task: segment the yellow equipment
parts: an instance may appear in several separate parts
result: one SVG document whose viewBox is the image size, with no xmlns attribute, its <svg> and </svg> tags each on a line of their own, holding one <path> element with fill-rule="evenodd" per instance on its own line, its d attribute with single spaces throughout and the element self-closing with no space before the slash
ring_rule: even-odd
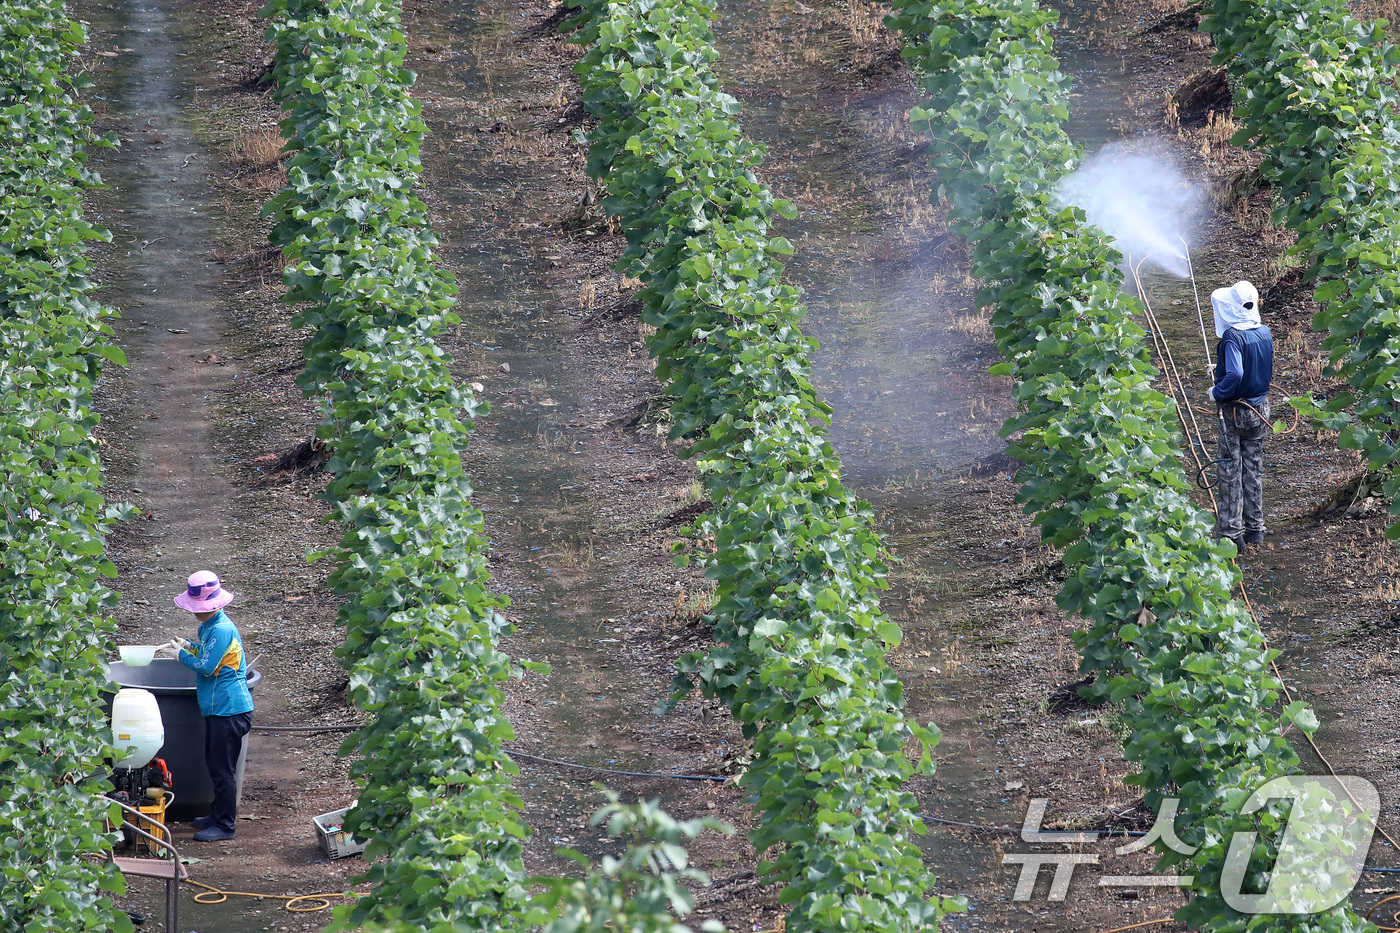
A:
<svg viewBox="0 0 1400 933">
<path fill-rule="evenodd" d="M 152 802 L 139 805 L 137 809 L 143 817 L 150 817 L 149 821 L 143 818 L 136 822 L 128 814 L 125 821 L 136 825 L 140 829 L 166 842 L 170 841 L 165 829 L 167 801 L 170 792 L 163 788 L 148 788 L 145 795 Z M 162 855 L 156 843 L 137 834 L 135 834 L 134 845 L 136 851 L 147 850 L 153 855 Z"/>
</svg>

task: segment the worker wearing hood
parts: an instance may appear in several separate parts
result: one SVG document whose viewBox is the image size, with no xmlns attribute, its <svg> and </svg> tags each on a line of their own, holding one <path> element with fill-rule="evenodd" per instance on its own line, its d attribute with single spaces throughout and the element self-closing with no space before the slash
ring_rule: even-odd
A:
<svg viewBox="0 0 1400 933">
<path fill-rule="evenodd" d="M 1262 543 L 1265 532 L 1262 503 L 1263 439 L 1270 433 L 1268 393 L 1273 371 L 1273 339 L 1269 328 L 1261 323 L 1258 290 L 1246 280 L 1229 287 L 1215 290 L 1211 296 L 1218 341 L 1211 398 L 1218 404 L 1217 536 L 1231 538 L 1239 546 Z"/>
</svg>

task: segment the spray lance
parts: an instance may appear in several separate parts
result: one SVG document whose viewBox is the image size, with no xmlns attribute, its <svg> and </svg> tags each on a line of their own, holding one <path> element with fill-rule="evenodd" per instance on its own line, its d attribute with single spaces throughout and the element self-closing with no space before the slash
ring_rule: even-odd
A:
<svg viewBox="0 0 1400 933">
<path fill-rule="evenodd" d="M 1204 323 L 1203 310 L 1199 295 L 1199 291 L 1189 248 L 1184 238 L 1178 237 L 1182 244 L 1183 254 L 1186 258 L 1189 276 L 1192 284 L 1195 304 L 1197 310 L 1201 336 L 1203 340 L 1204 352 L 1208 373 L 1213 373 L 1214 367 L 1212 360 L 1211 351 Z"/>
</svg>

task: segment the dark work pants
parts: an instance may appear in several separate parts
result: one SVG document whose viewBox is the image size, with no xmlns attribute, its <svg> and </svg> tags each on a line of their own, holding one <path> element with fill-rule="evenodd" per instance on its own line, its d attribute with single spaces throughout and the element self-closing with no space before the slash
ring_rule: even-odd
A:
<svg viewBox="0 0 1400 933">
<path fill-rule="evenodd" d="M 1248 407 L 1228 403 L 1220 407 L 1217 426 L 1219 434 L 1216 495 L 1218 504 L 1217 536 L 1235 538 L 1252 533 L 1262 535 L 1265 531 L 1262 500 L 1263 448 L 1265 438 L 1272 432 L 1269 423 Z M 1272 415 L 1267 401 L 1257 409 L 1266 419 Z"/>
<path fill-rule="evenodd" d="M 205 758 L 214 789 L 214 799 L 211 813 L 213 825 L 229 832 L 236 832 L 237 785 L 236 770 L 243 737 L 251 730 L 252 712 L 229 716 L 204 716 L 206 727 Z"/>
</svg>

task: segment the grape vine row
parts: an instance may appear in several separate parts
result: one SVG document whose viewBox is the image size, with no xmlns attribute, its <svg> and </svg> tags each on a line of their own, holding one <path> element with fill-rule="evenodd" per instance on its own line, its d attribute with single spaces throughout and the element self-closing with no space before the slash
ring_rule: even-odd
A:
<svg viewBox="0 0 1400 933">
<path fill-rule="evenodd" d="M 277 221 L 272 234 L 287 260 L 285 301 L 301 305 L 294 323 L 311 327 L 300 386 L 325 398 L 326 421 L 317 431 L 332 452 L 327 498 L 345 528 L 330 579 L 348 635 L 339 655 L 350 676 L 350 696 L 369 719 L 341 750 L 360 754 L 352 772 L 364 785 L 345 827 L 367 842 L 369 894 L 338 919 L 344 930 L 381 923 L 422 930 L 487 931 L 515 929 L 527 902 L 521 847 L 527 835 L 510 777 L 518 772 L 500 746 L 514 735 L 499 707 L 512 664 L 496 645 L 512 628 L 500 611 L 505 602 L 487 590 L 486 539 L 461 460 L 474 420 L 486 407 L 456 385 L 435 336 L 458 319 L 451 310 L 456 285 L 433 260 L 434 237 L 422 202 L 413 194 L 425 125 L 409 89 L 415 77 L 404 68 L 405 44 L 398 4 L 384 0 L 272 0 L 264 10 L 276 48 L 275 75 L 290 150 L 288 185 L 265 209 Z"/>
<path fill-rule="evenodd" d="M 688 868 L 684 842 L 716 822 L 676 823 L 653 803 L 621 806 L 615 794 L 596 818 L 627 843 L 622 856 L 576 879 L 525 877 L 521 856 L 527 830 L 516 814 L 522 802 L 509 783 L 518 771 L 501 748 L 514 734 L 499 708 L 511 662 L 496 646 L 512 627 L 499 611 L 505 602 L 487 592 L 486 539 L 460 459 L 476 416 L 487 408 L 454 384 L 435 336 L 452 323 L 453 281 L 432 259 L 435 242 L 422 203 L 411 193 L 421 167 L 418 152 L 426 127 L 411 95 L 399 5 L 391 0 L 274 0 L 264 9 L 277 50 L 275 72 L 289 146 L 288 186 L 266 206 L 277 222 L 271 235 L 288 260 L 285 301 L 301 305 L 294 322 L 312 328 L 302 388 L 325 398 L 327 418 L 317 433 L 332 450 L 327 497 L 345 527 L 330 584 L 346 600 L 339 614 L 348 636 L 340 657 L 350 674 L 351 697 L 370 719 L 341 749 L 361 754 L 352 773 L 365 784 L 345 827 L 368 842 L 370 894 L 337 916 L 339 929 L 490 931 L 540 925 L 551 931 L 623 929 L 677 933 L 694 900 L 679 882 L 704 877 Z M 520 662 L 539 673 L 548 666 Z"/>
<path fill-rule="evenodd" d="M 1248 883 L 1265 886 L 1285 814 L 1273 806 L 1242 816 L 1241 803 L 1264 780 L 1298 771 L 1299 760 L 1282 733 L 1291 724 L 1310 734 L 1318 722 L 1301 701 L 1277 708 L 1279 684 L 1269 671 L 1270 652 L 1246 607 L 1230 598 L 1238 573 L 1229 563 L 1234 545 L 1212 541 L 1212 518 L 1193 505 L 1180 463 L 1173 405 L 1150 384 L 1157 374 L 1135 319 L 1140 307 L 1122 292 L 1121 255 L 1076 209 L 1059 209 L 1053 200 L 1057 183 L 1081 158 L 1061 126 L 1068 117 L 1068 84 L 1052 54 L 1053 14 L 1032 0 L 897 0 L 888 25 L 899 30 L 928 101 L 911 112 L 913 122 L 928 133 L 941 196 L 971 249 L 973 274 L 984 282 L 978 303 L 994 306 L 993 330 L 1005 361 L 992 370 L 1015 378 L 1019 413 L 1003 427 L 1009 453 L 1022 461 L 1020 500 L 1035 514 L 1046 543 L 1062 548 L 1068 577 L 1057 604 L 1087 624 L 1074 638 L 1101 698 L 1121 703 L 1129 731 L 1123 753 L 1139 769 L 1127 779 L 1145 790 L 1150 806 L 1169 794 L 1182 800 L 1176 833 L 1195 853 L 1162 850 L 1159 865 L 1192 875 L 1191 900 L 1176 916 L 1195 928 L 1223 931 L 1261 922 L 1231 909 L 1220 891 L 1226 848 L 1235 831 L 1259 832 Z M 1365 930 L 1344 903 L 1323 914 L 1267 917 L 1269 930 Z"/>
<path fill-rule="evenodd" d="M 115 911 L 109 895 L 124 890 L 121 876 L 83 856 L 109 850 L 115 837 L 104 830 L 101 797 L 110 732 L 101 701 L 107 685 L 105 657 L 116 628 L 108 613 L 116 601 L 104 581 L 117 573 L 104 554 L 105 535 L 125 509 L 105 506 L 92 393 L 105 361 L 126 363 L 121 350 L 108 342 L 114 311 L 92 300 L 84 241 L 111 239 L 106 231 L 83 220 L 83 191 L 100 181 L 86 166 L 86 147 L 114 145 L 114 140 L 93 136 L 91 111 L 76 98 L 87 80 L 67 70 L 87 36 L 57 0 L 0 3 L 0 108 L 8 136 L 0 151 L 0 478 L 0 788 L 0 929 L 35 930 L 131 930 L 127 915 Z"/>
<path fill-rule="evenodd" d="M 698 545 L 679 557 L 697 560 L 717 586 L 717 603 L 711 614 L 716 649 L 682 658 L 678 696 L 697 680 L 706 695 L 724 698 L 754 744 L 752 763 L 743 779 L 761 818 L 752 836 L 768 880 L 785 884 L 786 930 L 894 931 L 931 929 L 957 901 L 932 894 L 935 882 L 911 836 L 923 831 L 915 799 L 902 785 L 913 774 L 929 774 L 937 731 L 904 718 L 902 687 L 884 656 L 903 636 L 881 612 L 876 594 L 887 586 L 883 551 L 868 508 L 841 481 L 839 460 L 825 435 L 831 409 L 815 397 L 806 357 L 815 345 L 797 326 L 805 312 L 797 289 L 782 283 L 779 257 L 793 252 L 790 243 L 769 233 L 775 215 L 796 216 L 755 177 L 763 152 L 738 132 L 736 100 L 718 90 L 710 25 L 716 10 L 709 0 L 574 0 L 580 14 L 566 26 L 588 50 L 576 69 L 595 127 L 589 134 L 588 172 L 607 187 L 603 206 L 619 219 L 628 244 L 617 268 L 642 281 L 643 320 L 658 329 L 649 342 L 658 377 L 673 397 L 674 438 L 685 438 L 715 509 L 693 528 Z"/>
</svg>

